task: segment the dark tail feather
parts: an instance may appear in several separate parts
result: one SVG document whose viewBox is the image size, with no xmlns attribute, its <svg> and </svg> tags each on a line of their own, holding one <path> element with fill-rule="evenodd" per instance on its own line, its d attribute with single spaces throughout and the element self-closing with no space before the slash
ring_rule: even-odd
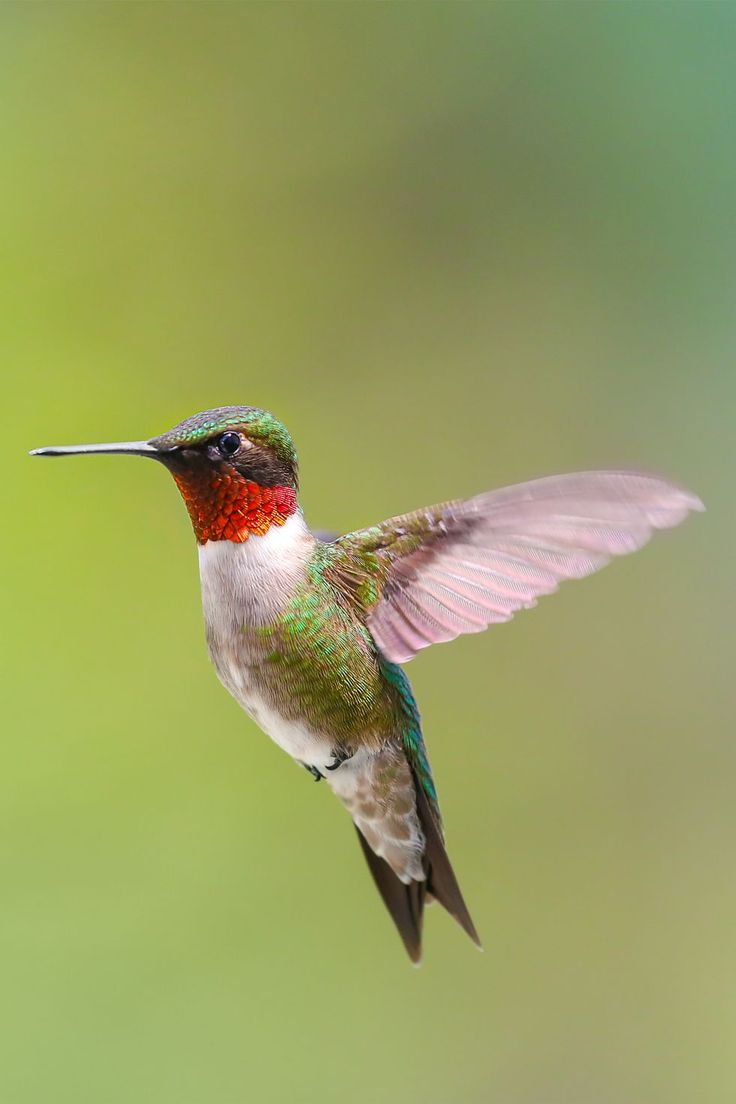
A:
<svg viewBox="0 0 736 1104">
<path fill-rule="evenodd" d="M 415 785 L 419 818 L 426 839 L 425 852 L 425 865 L 427 872 L 426 891 L 438 901 L 459 924 L 477 946 L 482 949 L 481 942 L 465 902 L 446 851 L 441 831 L 419 780 L 415 779 Z"/>
<path fill-rule="evenodd" d="M 396 926 L 412 961 L 416 964 L 421 960 L 421 937 L 423 913 L 426 891 L 426 883 L 417 881 L 407 884 L 403 883 L 385 860 L 373 852 L 360 831 L 356 828 L 362 848 L 375 883 Z"/>
<path fill-rule="evenodd" d="M 418 964 L 421 958 L 421 943 L 424 906 L 428 896 L 435 898 L 455 919 L 479 948 L 481 943 L 452 869 L 439 828 L 420 783 L 415 779 L 417 809 L 426 840 L 424 863 L 427 876 L 425 881 L 416 881 L 406 884 L 400 880 L 386 861 L 374 853 L 358 829 L 358 836 L 374 881 L 397 928 L 412 962 Z"/>
</svg>

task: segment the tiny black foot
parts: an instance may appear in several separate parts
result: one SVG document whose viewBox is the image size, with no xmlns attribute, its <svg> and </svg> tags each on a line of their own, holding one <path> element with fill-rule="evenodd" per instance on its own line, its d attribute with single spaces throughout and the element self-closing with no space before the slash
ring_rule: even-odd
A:
<svg viewBox="0 0 736 1104">
<path fill-rule="evenodd" d="M 325 777 L 316 766 L 305 763 L 301 763 L 304 767 L 312 776 L 317 783 L 325 778 Z"/>
<path fill-rule="evenodd" d="M 353 753 L 345 749 L 342 749 L 337 751 L 333 751 L 333 762 L 325 765 L 325 769 L 329 771 L 333 771 L 337 769 L 345 762 L 351 758 Z"/>
</svg>

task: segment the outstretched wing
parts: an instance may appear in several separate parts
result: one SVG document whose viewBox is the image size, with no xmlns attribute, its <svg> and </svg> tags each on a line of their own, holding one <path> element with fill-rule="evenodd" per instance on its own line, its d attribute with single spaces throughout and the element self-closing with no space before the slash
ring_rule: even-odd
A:
<svg viewBox="0 0 736 1104">
<path fill-rule="evenodd" d="M 335 581 L 347 589 L 366 611 L 368 626 L 381 652 L 392 662 L 407 662 L 422 648 L 510 619 L 517 610 L 534 606 L 538 596 L 555 591 L 562 580 L 587 576 L 605 565 L 614 556 L 630 553 L 647 543 L 654 530 L 675 527 L 693 510 L 704 509 L 696 495 L 657 476 L 639 472 L 601 471 L 549 477 L 396 517 L 369 529 L 348 534 L 332 544 Z"/>
</svg>

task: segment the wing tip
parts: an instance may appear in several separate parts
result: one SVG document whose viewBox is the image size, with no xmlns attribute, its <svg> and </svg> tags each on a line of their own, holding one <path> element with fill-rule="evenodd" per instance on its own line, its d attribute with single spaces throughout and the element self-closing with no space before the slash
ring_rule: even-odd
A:
<svg viewBox="0 0 736 1104">
<path fill-rule="evenodd" d="M 666 494 L 670 508 L 679 507 L 685 511 L 680 519 L 672 522 L 673 527 L 686 518 L 690 512 L 704 512 L 706 508 L 700 496 L 679 482 L 655 471 L 638 470 L 634 469 L 628 470 L 623 469 L 610 474 L 626 477 L 631 477 L 650 481 L 660 487 Z"/>
<path fill-rule="evenodd" d="M 691 511 L 701 513 L 706 511 L 706 506 L 700 497 L 692 491 L 684 491 L 686 504 Z"/>
</svg>

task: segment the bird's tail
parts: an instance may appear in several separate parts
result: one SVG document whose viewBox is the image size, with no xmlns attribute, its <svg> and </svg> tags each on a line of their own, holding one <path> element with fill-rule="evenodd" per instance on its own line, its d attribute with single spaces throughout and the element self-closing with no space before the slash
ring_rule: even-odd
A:
<svg viewBox="0 0 736 1104">
<path fill-rule="evenodd" d="M 480 949 L 481 943 L 460 889 L 445 848 L 442 831 L 419 780 L 414 778 L 418 815 L 425 839 L 423 862 L 426 880 L 403 883 L 386 861 L 374 853 L 358 828 L 358 836 L 374 881 L 397 928 L 412 962 L 418 964 L 421 958 L 421 946 L 424 906 L 434 898 L 449 912 Z"/>
</svg>

